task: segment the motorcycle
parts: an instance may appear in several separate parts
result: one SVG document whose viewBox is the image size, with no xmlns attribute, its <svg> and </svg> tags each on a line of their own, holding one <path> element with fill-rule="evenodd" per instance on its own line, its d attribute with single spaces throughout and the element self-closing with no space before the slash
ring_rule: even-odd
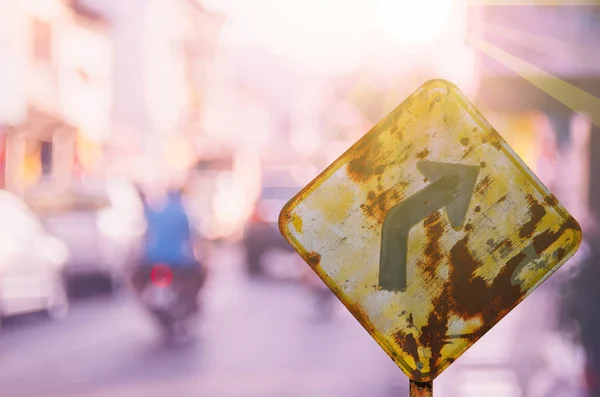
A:
<svg viewBox="0 0 600 397">
<path fill-rule="evenodd" d="M 141 301 L 146 308 L 154 317 L 162 328 L 168 340 L 173 341 L 188 335 L 198 316 L 197 292 L 192 289 L 190 293 L 190 280 L 189 275 L 181 274 L 165 264 L 155 264 L 150 267 L 149 273 L 139 293 Z M 148 272 L 142 276 L 147 276 Z"/>
</svg>

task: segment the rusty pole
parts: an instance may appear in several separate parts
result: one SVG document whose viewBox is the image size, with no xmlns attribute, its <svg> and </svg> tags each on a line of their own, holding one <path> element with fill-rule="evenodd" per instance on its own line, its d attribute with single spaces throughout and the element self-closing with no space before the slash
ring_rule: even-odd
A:
<svg viewBox="0 0 600 397">
<path fill-rule="evenodd" d="M 410 379 L 410 397 L 433 397 L 433 382 L 417 382 Z"/>
</svg>

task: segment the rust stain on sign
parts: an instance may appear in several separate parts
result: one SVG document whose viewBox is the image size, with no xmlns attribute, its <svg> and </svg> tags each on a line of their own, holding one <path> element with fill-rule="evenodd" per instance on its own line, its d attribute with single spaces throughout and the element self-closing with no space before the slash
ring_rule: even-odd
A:
<svg viewBox="0 0 600 397">
<path fill-rule="evenodd" d="M 380 345 L 411 379 L 421 382 L 431 381 L 549 276 L 576 251 L 581 239 L 580 227 L 576 222 L 454 85 L 441 79 L 427 82 L 379 123 L 287 204 L 280 215 L 279 230 Z"/>
</svg>

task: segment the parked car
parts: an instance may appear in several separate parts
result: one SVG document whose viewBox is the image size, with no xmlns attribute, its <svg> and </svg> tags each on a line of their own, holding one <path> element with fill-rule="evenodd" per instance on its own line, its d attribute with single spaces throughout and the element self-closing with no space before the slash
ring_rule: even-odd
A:
<svg viewBox="0 0 600 397">
<path fill-rule="evenodd" d="M 284 205 L 296 194 L 301 190 L 305 181 L 300 181 L 294 175 L 294 170 L 290 167 L 269 167 L 263 171 L 261 193 L 255 204 L 253 214 L 245 227 L 243 243 L 245 249 L 247 273 L 251 276 L 268 276 L 280 278 L 297 278 L 301 277 L 301 272 L 296 265 L 297 261 L 287 260 L 290 255 L 297 255 L 293 249 L 280 233 L 277 222 L 280 213 Z"/>
<path fill-rule="evenodd" d="M 42 221 L 48 231 L 66 243 L 70 252 L 70 256 L 64 270 L 64 275 L 69 284 L 74 285 L 79 281 L 87 279 L 103 279 L 109 282 L 111 289 L 116 289 L 125 282 L 126 269 L 136 259 L 137 251 L 145 226 L 141 201 L 134 187 L 123 181 L 114 181 L 93 191 L 88 188 L 74 188 L 70 190 L 68 202 L 58 208 L 44 211 Z"/>
<path fill-rule="evenodd" d="M 0 259 L 0 317 L 46 310 L 51 317 L 58 318 L 65 316 L 68 311 L 69 304 L 62 274 L 63 269 L 68 257 L 68 250 L 65 244 L 58 239 L 48 234 L 37 217 L 25 203 L 7 191 L 0 190 Z"/>
</svg>

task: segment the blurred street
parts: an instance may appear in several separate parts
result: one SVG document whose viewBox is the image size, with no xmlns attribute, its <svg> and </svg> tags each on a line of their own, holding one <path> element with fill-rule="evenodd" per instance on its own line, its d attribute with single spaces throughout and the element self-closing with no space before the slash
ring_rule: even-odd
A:
<svg viewBox="0 0 600 397">
<path fill-rule="evenodd" d="M 327 1 L 295 0 L 0 0 L 0 160 L 0 397 L 407 397 L 409 380 L 357 322 L 294 251 L 277 226 L 283 206 L 427 80 L 444 78 L 456 85 L 583 228 L 584 242 L 576 255 L 435 380 L 435 397 L 600 397 L 600 317 L 597 309 L 600 247 L 600 39 L 600 6 L 480 6 L 461 0 L 402 1 L 392 0 Z M 360 173 L 382 180 L 379 168 L 366 165 L 388 155 L 381 144 L 372 146 Z M 193 340 L 173 345 L 166 344 L 186 334 L 187 319 L 195 317 L 197 292 L 202 296 L 201 317 L 192 324 Z M 446 161 L 428 147 L 454 152 L 454 143 L 433 141 L 422 154 L 432 161 Z M 315 219 L 331 217 L 338 209 L 327 207 L 315 209 Z"/>
<path fill-rule="evenodd" d="M 241 261 L 239 252 L 229 247 L 219 248 L 214 265 L 215 272 L 206 291 L 207 301 L 206 314 L 200 325 L 197 341 L 170 347 L 164 346 L 151 320 L 129 295 L 122 294 L 114 298 L 96 297 L 75 303 L 69 316 L 62 322 L 45 321 L 42 315 L 10 319 L 5 325 L 0 340 L 0 373 L 1 395 L 26 397 L 45 396 L 128 397 L 179 396 L 259 396 L 263 397 L 312 396 L 407 396 L 407 379 L 345 309 L 340 306 L 331 322 L 316 322 L 308 294 L 297 285 L 281 284 L 264 285 L 252 284 L 236 272 Z"/>
</svg>

